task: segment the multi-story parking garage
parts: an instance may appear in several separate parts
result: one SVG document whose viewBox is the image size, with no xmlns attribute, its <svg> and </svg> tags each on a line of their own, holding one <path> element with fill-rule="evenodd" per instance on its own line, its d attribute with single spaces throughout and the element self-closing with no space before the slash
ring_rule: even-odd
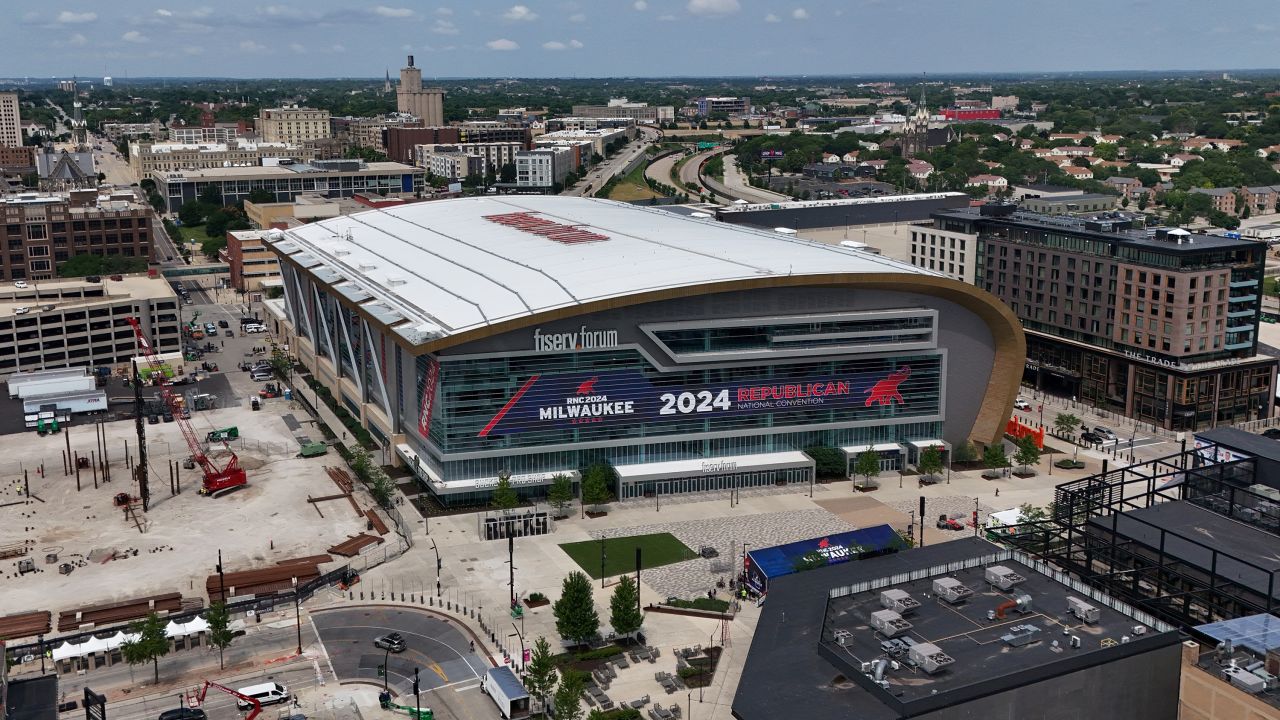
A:
<svg viewBox="0 0 1280 720">
<path fill-rule="evenodd" d="M 814 463 L 806 448 L 835 447 L 850 457 L 872 448 L 887 469 L 915 462 L 923 449 L 999 439 L 1017 390 L 1026 344 L 1015 316 L 986 292 L 928 271 L 856 250 L 603 200 L 525 196 L 447 200 L 361 213 L 268 234 L 267 242 L 281 258 L 291 339 L 304 366 L 445 504 L 482 502 L 502 472 L 525 496 L 539 496 L 557 474 L 573 476 L 593 461 L 613 464 L 620 497 L 812 480 Z"/>
</svg>

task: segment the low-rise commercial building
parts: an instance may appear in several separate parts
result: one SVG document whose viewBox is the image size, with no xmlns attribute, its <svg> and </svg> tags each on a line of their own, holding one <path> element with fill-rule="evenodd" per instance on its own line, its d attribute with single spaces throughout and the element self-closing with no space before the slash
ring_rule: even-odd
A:
<svg viewBox="0 0 1280 720">
<path fill-rule="evenodd" d="M 612 118 L 623 117 L 632 119 L 639 123 L 654 124 L 661 122 L 672 122 L 675 118 L 675 109 L 671 106 L 651 106 L 646 103 L 638 103 L 630 102 L 625 98 L 611 98 L 607 105 L 573 105 L 572 114 L 579 117 L 591 117 Z"/>
<path fill-rule="evenodd" d="M 385 140 L 385 131 L 391 128 L 421 127 L 423 123 L 418 117 L 405 113 L 394 113 L 383 116 L 369 117 L 334 117 L 330 118 L 332 137 L 344 140 L 354 147 L 366 148 L 382 152 L 386 151 Z"/>
<path fill-rule="evenodd" d="M 233 123 L 214 123 L 208 126 L 186 126 L 170 127 L 169 132 L 169 140 L 174 143 L 187 144 L 230 143 L 248 134 L 248 127 L 245 121 Z"/>
<path fill-rule="evenodd" d="M 719 97 L 702 97 L 695 100 L 697 114 L 705 117 L 718 114 L 731 115 L 750 114 L 752 105 L 749 97 L 738 97 L 723 96 Z"/>
<path fill-rule="evenodd" d="M 1119 197 L 1115 195 L 1096 193 L 1078 193 L 1074 195 L 1058 195 L 1048 198 L 1035 198 L 1029 197 L 1020 201 L 1020 206 L 1031 212 L 1054 215 L 1081 213 L 1106 212 L 1116 209 Z"/>
<path fill-rule="evenodd" d="M 307 142 L 326 139 L 332 137 L 329 111 L 295 106 L 280 108 L 261 109 L 258 119 L 256 129 L 263 141 L 296 145 L 301 145 Z"/>
<path fill-rule="evenodd" d="M 156 173 L 212 168 L 261 166 L 266 159 L 288 159 L 303 163 L 315 158 L 315 149 L 283 143 L 253 142 L 240 137 L 227 143 L 131 143 L 129 149 L 129 164 L 138 179 L 154 178 Z"/>
<path fill-rule="evenodd" d="M 578 143 L 589 142 L 591 146 L 591 152 L 603 156 L 606 152 L 606 147 L 616 142 L 621 141 L 625 142 L 630 137 L 625 129 L 599 129 L 595 130 L 564 130 L 544 133 L 534 140 L 535 147 L 565 143 Z"/>
<path fill-rule="evenodd" d="M 543 147 L 517 153 L 515 158 L 517 187 L 524 189 L 538 189 L 549 190 L 563 182 L 568 174 L 576 167 L 573 148 L 565 146 Z"/>
<path fill-rule="evenodd" d="M 103 133 L 114 142 L 124 138 L 134 139 L 132 138 L 147 137 L 153 139 L 162 139 L 165 135 L 165 127 L 158 119 L 147 122 L 130 123 L 114 122 L 104 123 L 101 127 Z"/>
<path fill-rule="evenodd" d="M 1192 639 L 1184 641 L 1178 718 L 1182 720 L 1268 720 L 1280 716 L 1280 685 L 1276 682 L 1280 671 L 1280 617 L 1269 614 L 1257 614 L 1198 626 L 1192 629 Z"/>
<path fill-rule="evenodd" d="M 226 253 L 231 283 L 234 288 L 243 292 L 251 292 L 260 290 L 264 281 L 279 280 L 280 270 L 276 256 L 263 241 L 267 234 L 276 230 L 248 230 L 246 231 L 228 231 Z"/>
<path fill-rule="evenodd" d="M 138 202 L 130 192 L 99 195 L 98 190 L 77 190 L 51 194 L 27 193 L 0 198 L 0 280 L 46 280 L 54 278 L 60 265 L 74 256 L 85 254 L 131 257 L 152 260 L 154 215 L 150 206 Z"/>
<path fill-rule="evenodd" d="M 623 117 L 564 117 L 549 119 L 546 123 L 546 131 L 551 132 L 563 130 L 582 130 L 621 129 L 629 131 L 627 137 L 635 137 L 636 122 L 633 118 Z"/>
<path fill-rule="evenodd" d="M 0 146 L 0 171 L 24 175 L 35 172 L 36 167 L 35 163 L 34 146 Z"/>
<path fill-rule="evenodd" d="M 342 204 L 348 203 L 356 207 L 360 207 L 347 198 L 331 198 L 316 194 L 303 194 L 296 197 L 292 202 L 274 203 L 256 203 L 246 200 L 244 206 L 247 219 L 257 229 L 267 229 L 273 227 L 285 227 L 297 224 L 335 217 L 342 213 Z"/>
<path fill-rule="evenodd" d="M 417 193 L 422 190 L 425 174 L 422 169 L 391 162 L 366 163 L 358 160 L 317 160 L 310 163 L 293 163 L 251 168 L 211 168 L 202 170 L 160 173 L 155 176 L 157 191 L 165 200 L 167 212 L 176 212 L 183 204 L 194 200 L 205 187 L 216 187 L 228 204 L 247 199 L 253 190 L 261 189 L 273 194 L 276 202 L 290 202 L 303 193 L 320 193 L 338 197 L 350 197 L 362 192 L 385 193 Z"/>
<path fill-rule="evenodd" d="M 455 126 L 414 128 L 390 127 L 384 131 L 384 144 L 389 160 L 410 164 L 414 163 L 414 149 L 416 145 L 445 144 L 453 145 L 479 143 L 519 143 L 523 149 L 530 149 L 532 136 L 529 128 L 490 122 L 467 122 Z"/>
<path fill-rule="evenodd" d="M 139 317 L 143 330 L 161 353 L 180 350 L 178 298 L 167 280 L 139 275 L 125 275 L 118 281 L 104 278 L 97 282 L 80 279 L 44 281 L 23 289 L 9 284 L 0 285 L 0 374 L 67 367 L 97 367 L 127 363 L 140 352 L 128 317 Z"/>
<path fill-rule="evenodd" d="M 487 168 L 483 158 L 465 153 L 458 146 L 440 145 L 431 146 L 419 146 L 416 164 L 426 169 L 428 174 L 453 182 L 459 181 L 469 176 L 483 174 Z"/>
</svg>

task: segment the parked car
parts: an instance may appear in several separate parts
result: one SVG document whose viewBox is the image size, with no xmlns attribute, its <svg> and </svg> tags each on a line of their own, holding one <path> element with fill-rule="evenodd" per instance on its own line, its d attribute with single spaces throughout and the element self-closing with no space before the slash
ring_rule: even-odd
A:
<svg viewBox="0 0 1280 720">
<path fill-rule="evenodd" d="M 396 653 L 403 652 L 407 647 L 405 641 L 399 633 L 392 632 L 375 638 L 374 643 L 375 647 Z"/>
<path fill-rule="evenodd" d="M 153 414 L 148 416 L 148 424 L 160 424 L 160 419 L 159 415 Z"/>
<path fill-rule="evenodd" d="M 18 289 L 25 289 L 29 287 L 27 281 L 19 280 L 14 282 L 14 287 Z"/>
<path fill-rule="evenodd" d="M 228 329 L 224 331 L 225 337 L 231 338 L 235 337 L 235 334 L 233 330 Z"/>
<path fill-rule="evenodd" d="M 218 321 L 218 325 L 220 328 L 224 328 L 224 329 L 229 327 L 229 324 L 227 320 L 223 319 Z"/>
<path fill-rule="evenodd" d="M 1115 441 L 1117 438 L 1116 434 L 1109 428 L 1102 426 L 1095 426 L 1092 431 L 1095 434 L 1101 437 L 1106 441 Z"/>
<path fill-rule="evenodd" d="M 182 707 L 164 711 L 159 715 L 158 720 L 206 720 L 206 714 L 204 710 L 197 708 L 191 708 Z"/>
<path fill-rule="evenodd" d="M 1019 397 L 1015 401 L 1014 405 L 1015 409 L 1025 411 L 1030 411 L 1032 407 L 1031 403 L 1024 398 Z"/>
<path fill-rule="evenodd" d="M 29 307 L 19 307 L 14 310 L 15 315 L 21 315 L 29 313 Z"/>
<path fill-rule="evenodd" d="M 1267 438 L 1272 439 L 1280 440 L 1280 428 L 1268 428 L 1261 433 L 1263 437 Z"/>
<path fill-rule="evenodd" d="M 166 410 L 162 416 L 164 423 L 174 422 L 174 417 L 171 411 Z"/>
</svg>

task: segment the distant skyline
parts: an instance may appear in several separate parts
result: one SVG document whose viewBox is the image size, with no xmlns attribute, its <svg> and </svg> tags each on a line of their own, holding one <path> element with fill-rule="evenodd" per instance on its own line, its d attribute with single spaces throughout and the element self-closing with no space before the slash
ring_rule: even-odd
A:
<svg viewBox="0 0 1280 720">
<path fill-rule="evenodd" d="M 1228 0 L 1210 5 L 1194 0 L 988 0 L 899 0 L 539 0 L 446 2 L 334 0 L 222 0 L 216 4 L 185 0 L 57 0 L 49 5 L 5 3 L 0 26 L 0 76 L 160 77 L 380 77 L 387 68 L 394 78 L 409 53 L 431 77 L 599 77 L 842 75 L 1001 73 L 1128 70 L 1272 68 L 1280 64 L 1280 17 L 1274 0 Z"/>
</svg>

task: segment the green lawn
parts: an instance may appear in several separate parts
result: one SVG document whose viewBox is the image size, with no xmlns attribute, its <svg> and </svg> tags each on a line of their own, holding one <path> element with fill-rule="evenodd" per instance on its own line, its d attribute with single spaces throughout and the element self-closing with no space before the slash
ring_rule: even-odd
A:
<svg viewBox="0 0 1280 720">
<path fill-rule="evenodd" d="M 697 557 L 695 553 L 668 532 L 609 539 L 605 540 L 605 576 L 613 576 L 635 571 L 635 548 L 641 548 L 643 569 L 649 569 Z M 600 578 L 601 565 L 600 561 L 601 545 L 599 539 L 580 542 L 561 544 L 561 548 L 593 579 Z"/>
<path fill-rule="evenodd" d="M 616 183 L 609 194 L 609 198 L 620 201 L 646 200 L 660 196 L 648 187 L 644 174 L 646 163 L 641 163 Z"/>
<path fill-rule="evenodd" d="M 187 241 L 201 243 L 210 239 L 225 239 L 225 236 L 214 238 L 207 234 L 205 224 L 193 227 L 189 227 L 183 226 L 178 228 L 182 237 L 182 241 Z"/>
</svg>

